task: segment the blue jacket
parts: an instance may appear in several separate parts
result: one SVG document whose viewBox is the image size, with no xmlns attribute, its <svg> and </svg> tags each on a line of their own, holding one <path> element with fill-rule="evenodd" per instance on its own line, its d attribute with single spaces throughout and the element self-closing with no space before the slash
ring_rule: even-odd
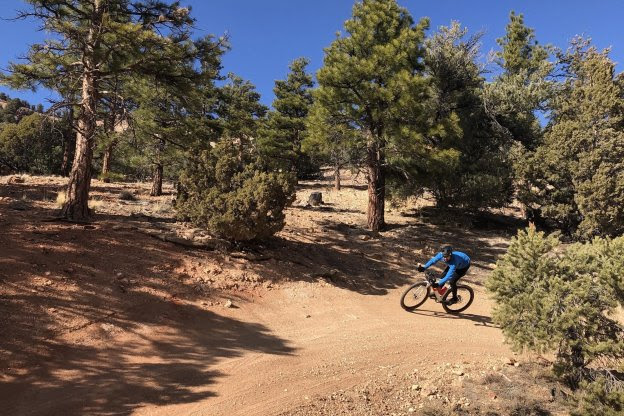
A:
<svg viewBox="0 0 624 416">
<path fill-rule="evenodd" d="M 456 269 L 462 269 L 467 268 L 470 264 L 470 257 L 464 253 L 457 251 L 452 251 L 451 258 L 448 262 L 444 261 L 443 262 L 448 265 L 448 271 L 445 276 L 437 283 L 441 286 L 449 280 L 454 274 Z M 439 261 L 443 259 L 443 255 L 440 251 L 424 265 L 425 270 Z"/>
</svg>

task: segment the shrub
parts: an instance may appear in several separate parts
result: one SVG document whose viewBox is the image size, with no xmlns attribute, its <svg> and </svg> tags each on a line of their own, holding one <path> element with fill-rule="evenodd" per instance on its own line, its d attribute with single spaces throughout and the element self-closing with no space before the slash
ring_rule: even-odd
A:
<svg viewBox="0 0 624 416">
<path fill-rule="evenodd" d="M 119 197 L 120 200 L 129 201 L 135 201 L 136 199 L 135 195 L 131 192 L 127 190 L 122 190 L 124 191 L 120 192 Z"/>
<path fill-rule="evenodd" d="M 264 239 L 283 229 L 285 216 L 282 210 L 294 200 L 294 178 L 293 174 L 265 171 L 261 170 L 251 151 L 246 150 L 230 141 L 225 140 L 218 143 L 215 148 L 204 151 L 190 163 L 181 176 L 180 181 L 180 190 L 176 204 L 179 218 L 190 220 L 197 226 L 206 228 L 212 235 L 233 241 L 246 241 Z"/>
<path fill-rule="evenodd" d="M 613 240 L 596 239 L 590 243 L 569 245 L 564 251 L 555 235 L 547 236 L 531 227 L 522 231 L 513 239 L 507 252 L 498 262 L 495 270 L 487 281 L 487 287 L 493 293 L 496 304 L 493 313 L 493 320 L 500 325 L 506 338 L 515 350 L 528 349 L 539 353 L 552 352 L 556 353 L 555 373 L 560 376 L 573 388 L 578 388 L 582 381 L 595 379 L 596 371 L 609 371 L 603 363 L 624 358 L 624 329 L 618 322 L 611 318 L 622 299 L 614 288 L 621 287 L 621 253 L 612 252 L 623 244 L 622 238 Z"/>
<path fill-rule="evenodd" d="M 609 416 L 616 416 L 624 414 L 624 389 L 620 388 L 612 388 L 605 377 L 599 377 L 597 380 L 583 384 L 583 392 L 581 396 L 579 406 L 577 410 L 571 413 L 574 416 L 590 416 L 594 415 Z"/>
</svg>

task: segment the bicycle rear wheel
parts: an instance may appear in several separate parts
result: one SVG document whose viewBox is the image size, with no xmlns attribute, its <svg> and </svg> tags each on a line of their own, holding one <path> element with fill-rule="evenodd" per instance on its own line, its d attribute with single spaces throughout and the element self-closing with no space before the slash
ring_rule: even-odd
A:
<svg viewBox="0 0 624 416">
<path fill-rule="evenodd" d="M 411 311 L 422 305 L 427 299 L 429 294 L 429 285 L 425 282 L 418 282 L 409 287 L 403 294 L 400 301 L 401 307 L 407 311 Z"/>
<path fill-rule="evenodd" d="M 450 305 L 446 303 L 452 299 L 452 290 L 449 288 L 443 297 L 441 302 L 443 307 L 446 312 L 451 313 L 459 313 L 465 310 L 470 306 L 474 299 L 474 292 L 472 288 L 468 286 L 462 285 L 457 285 L 457 295 L 458 301 Z"/>
</svg>

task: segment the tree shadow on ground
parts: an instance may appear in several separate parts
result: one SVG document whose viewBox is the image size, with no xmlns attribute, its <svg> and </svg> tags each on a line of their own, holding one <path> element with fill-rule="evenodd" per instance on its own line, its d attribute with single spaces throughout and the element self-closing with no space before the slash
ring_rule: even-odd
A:
<svg viewBox="0 0 624 416">
<path fill-rule="evenodd" d="M 486 211 L 479 211 L 475 212 L 462 209 L 450 208 L 440 208 L 433 206 L 426 206 L 409 212 L 404 212 L 401 216 L 416 218 L 426 221 L 431 224 L 445 226 L 453 226 L 459 228 L 473 228 L 485 231 L 488 230 L 515 233 L 518 229 L 526 227 L 527 221 L 515 215 L 506 215 L 501 213 Z"/>
<path fill-rule="evenodd" d="M 62 188 L 61 186 L 55 183 L 43 183 L 39 184 L 25 183 L 24 184 L 18 183 L 12 183 L 12 184 L 0 186 L 0 197 L 7 197 L 17 199 L 32 201 L 54 201 L 57 197 L 58 193 Z"/>
<path fill-rule="evenodd" d="M 511 234 L 504 233 L 494 230 L 483 230 L 475 228 L 462 228 L 449 225 L 436 225 L 428 224 L 424 226 L 414 226 L 402 228 L 395 233 L 397 238 L 411 240 L 413 245 L 420 247 L 424 256 L 419 261 L 424 263 L 438 252 L 443 245 L 451 245 L 453 249 L 464 252 L 471 257 L 471 267 L 465 279 L 472 281 L 470 275 L 475 273 L 475 269 L 487 272 L 493 270 L 495 263 L 506 251 Z M 481 285 L 481 282 L 473 281 L 476 285 Z"/>
<path fill-rule="evenodd" d="M 296 208 L 307 211 L 335 212 L 336 213 L 353 213 L 360 214 L 363 212 L 356 209 L 340 208 L 336 208 L 334 204 L 325 202 L 318 206 L 307 205 L 303 206 L 297 206 Z"/>
<path fill-rule="evenodd" d="M 494 325 L 491 317 L 477 314 L 473 314 L 468 312 L 464 312 L 456 314 L 451 314 L 444 312 L 435 311 L 424 309 L 415 309 L 417 310 L 407 312 L 416 315 L 439 318 L 443 319 L 458 320 L 469 320 L 474 321 L 476 326 L 495 327 L 499 326 Z"/>
<path fill-rule="evenodd" d="M 278 282 L 286 280 L 299 281 L 324 281 L 334 286 L 369 295 L 384 295 L 391 289 L 398 287 L 409 281 L 410 277 L 393 267 L 390 261 L 377 260 L 359 251 L 344 250 L 334 245 L 329 245 L 330 241 L 326 239 L 323 244 L 285 239 L 274 239 L 267 246 L 266 252 L 272 256 L 273 262 L 255 265 L 256 271 L 267 279 Z M 288 266 L 278 268 L 274 267 L 274 262 L 283 263 Z M 283 273 L 275 273 L 276 269 L 280 269 Z"/>
<path fill-rule="evenodd" d="M 296 351 L 286 341 L 273 335 L 262 325 L 244 322 L 198 306 L 202 294 L 174 273 L 185 250 L 131 231 L 114 231 L 111 224 L 103 220 L 96 229 L 87 229 L 82 225 L 62 223 L 40 223 L 40 219 L 51 215 L 47 209 L 33 208 L 0 217 L 0 320 L 0 404 L 5 414 L 127 415 L 144 406 L 195 402 L 213 396 L 210 386 L 227 375 L 213 370 L 219 360 L 240 356 L 248 351 L 288 356 Z M 6 213 L 7 201 L 0 201 L 0 212 Z"/>
<path fill-rule="evenodd" d="M 435 227 L 409 223 L 397 225 L 379 233 L 373 233 L 360 226 L 334 222 L 330 220 L 322 220 L 316 224 L 323 230 L 322 235 L 304 236 L 296 240 L 288 238 L 275 238 L 269 242 L 264 250 L 274 261 L 291 264 L 287 267 L 277 267 L 274 262 L 255 265 L 254 269 L 265 278 L 273 281 L 290 280 L 314 281 L 321 279 L 332 285 L 369 295 L 383 295 L 392 289 L 400 287 L 414 280 L 417 274 L 416 265 L 420 262 L 424 263 L 432 256 L 436 254 L 442 244 L 450 244 L 459 249 L 470 253 L 473 260 L 473 274 L 491 270 L 492 265 L 505 250 L 505 243 L 492 243 L 492 232 Z M 463 280 L 478 286 L 483 284 L 481 280 L 472 278 L 469 273 Z M 283 273 L 275 273 L 276 268 Z"/>
<path fill-rule="evenodd" d="M 305 183 L 300 182 L 297 186 L 297 190 L 303 190 L 307 189 L 312 190 L 323 192 L 323 190 L 335 190 L 334 186 L 333 179 L 331 181 L 327 181 L 323 182 Z M 367 190 L 368 186 L 365 184 L 361 185 L 355 184 L 341 184 L 341 189 L 363 190 Z"/>
</svg>

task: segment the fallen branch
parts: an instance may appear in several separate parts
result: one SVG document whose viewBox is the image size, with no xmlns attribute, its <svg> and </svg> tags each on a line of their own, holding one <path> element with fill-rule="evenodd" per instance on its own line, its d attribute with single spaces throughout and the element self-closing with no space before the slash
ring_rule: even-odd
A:
<svg viewBox="0 0 624 416">
<path fill-rule="evenodd" d="M 269 255 L 264 255 L 258 254 L 258 255 L 250 253 L 240 252 L 234 252 L 229 254 L 230 257 L 243 259 L 250 261 L 259 261 L 257 262 L 266 261 L 272 259 L 273 257 Z"/>
<path fill-rule="evenodd" d="M 171 234 L 167 234 L 139 228 L 138 231 L 165 242 L 167 242 L 188 248 L 210 250 L 217 250 L 229 248 L 231 244 L 225 240 L 213 239 L 207 240 L 202 242 L 184 239 Z"/>
</svg>

